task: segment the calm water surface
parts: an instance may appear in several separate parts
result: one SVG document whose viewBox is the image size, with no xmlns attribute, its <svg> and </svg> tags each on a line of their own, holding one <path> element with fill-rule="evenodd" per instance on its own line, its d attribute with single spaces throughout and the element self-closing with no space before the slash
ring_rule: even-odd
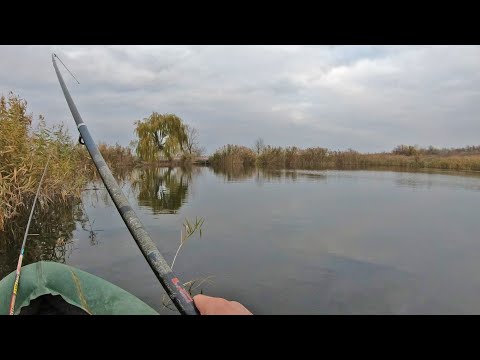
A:
<svg viewBox="0 0 480 360">
<path fill-rule="evenodd" d="M 122 185 L 132 205 L 166 259 L 170 264 L 179 244 L 181 224 L 185 218 L 204 217 L 203 238 L 196 237 L 188 241 L 176 260 L 174 270 L 184 282 L 194 279 L 209 277 L 212 282 L 202 287 L 205 294 L 239 300 L 256 314 L 378 314 L 480 313 L 480 224 L 478 213 L 480 206 L 480 176 L 379 171 L 257 171 L 222 173 L 203 166 L 190 172 L 164 168 L 136 171 Z M 105 190 L 86 190 L 83 199 L 85 210 L 97 233 L 95 240 L 77 224 L 66 262 L 110 281 L 137 296 L 163 314 L 176 314 L 162 305 L 163 291 L 130 235 Z M 103 187 L 101 182 L 91 186 Z"/>
</svg>

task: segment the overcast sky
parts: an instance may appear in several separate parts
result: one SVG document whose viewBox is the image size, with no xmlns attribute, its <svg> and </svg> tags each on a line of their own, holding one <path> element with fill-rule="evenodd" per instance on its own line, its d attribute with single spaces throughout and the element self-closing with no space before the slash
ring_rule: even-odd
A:
<svg viewBox="0 0 480 360">
<path fill-rule="evenodd" d="M 350 148 L 368 152 L 390 150 L 399 143 L 447 147 L 480 144 L 480 46 L 77 46 L 70 46 L 0 46 L 0 95 L 12 91 L 28 101 L 28 108 L 34 115 L 43 114 L 49 123 L 62 122 L 76 135 L 76 129 L 51 63 L 51 53 L 56 52 L 80 82 L 79 86 L 59 63 L 60 69 L 81 114 L 95 140 L 126 145 L 134 138 L 133 122 L 149 116 L 153 111 L 161 113 L 174 113 L 199 130 L 201 143 L 209 153 L 227 143 L 252 146 L 256 138 L 262 137 L 268 145 L 325 146 L 333 150 Z"/>
</svg>

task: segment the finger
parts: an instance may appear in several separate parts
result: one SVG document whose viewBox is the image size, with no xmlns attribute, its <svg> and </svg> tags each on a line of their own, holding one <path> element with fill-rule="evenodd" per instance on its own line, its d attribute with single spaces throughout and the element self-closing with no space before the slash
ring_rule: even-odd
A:
<svg viewBox="0 0 480 360">
<path fill-rule="evenodd" d="M 193 296 L 193 298 L 194 302 L 201 314 L 203 314 L 207 311 L 208 305 L 211 301 L 213 299 L 212 297 L 200 294 Z"/>
<path fill-rule="evenodd" d="M 232 301 L 231 303 L 236 305 L 240 311 L 243 311 L 245 315 L 246 314 L 253 315 L 245 306 L 240 303 L 236 301 Z"/>
</svg>

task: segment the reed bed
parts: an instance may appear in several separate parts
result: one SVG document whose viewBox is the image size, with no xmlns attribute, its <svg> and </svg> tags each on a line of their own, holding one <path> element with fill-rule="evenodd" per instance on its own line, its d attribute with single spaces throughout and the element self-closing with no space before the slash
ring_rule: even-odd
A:
<svg viewBox="0 0 480 360">
<path fill-rule="evenodd" d="M 267 169 L 306 169 L 310 170 L 319 169 L 362 169 L 380 167 L 388 167 L 406 169 L 434 169 L 480 171 L 480 147 L 474 146 L 468 146 L 464 148 L 448 149 L 438 149 L 431 147 L 424 149 L 418 147 L 402 145 L 396 147 L 392 152 L 374 153 L 363 154 L 351 149 L 344 151 L 332 151 L 326 148 L 316 147 L 302 149 L 297 147 L 283 147 L 265 146 L 257 153 L 245 147 L 236 145 L 228 145 L 216 151 L 209 159 L 214 168 L 235 167 L 239 165 L 256 166 Z"/>
</svg>

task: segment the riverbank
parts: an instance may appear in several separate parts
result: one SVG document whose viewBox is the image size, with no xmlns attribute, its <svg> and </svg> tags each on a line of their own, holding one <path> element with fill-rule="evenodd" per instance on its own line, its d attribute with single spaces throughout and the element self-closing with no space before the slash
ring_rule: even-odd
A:
<svg viewBox="0 0 480 360">
<path fill-rule="evenodd" d="M 181 158 L 175 158 L 171 160 L 165 159 L 158 160 L 153 162 L 140 161 L 139 163 L 141 167 L 173 167 L 185 165 L 198 165 L 202 166 L 209 165 L 210 161 L 209 157 L 205 156 L 197 157 L 189 159 L 189 161 L 185 161 Z"/>
<path fill-rule="evenodd" d="M 215 152 L 210 158 L 210 163 L 214 166 L 246 167 L 255 165 L 261 168 L 308 169 L 312 170 L 331 169 L 363 169 L 385 167 L 412 169 L 434 169 L 464 171 L 480 171 L 480 147 L 469 147 L 454 149 L 436 149 L 432 147 L 425 149 L 409 146 L 398 146 L 392 152 L 374 153 L 363 154 L 354 150 L 340 151 L 332 151 L 322 147 L 301 149 L 296 147 L 290 147 L 284 148 L 267 146 L 257 152 L 243 146 L 227 145 Z"/>
</svg>

